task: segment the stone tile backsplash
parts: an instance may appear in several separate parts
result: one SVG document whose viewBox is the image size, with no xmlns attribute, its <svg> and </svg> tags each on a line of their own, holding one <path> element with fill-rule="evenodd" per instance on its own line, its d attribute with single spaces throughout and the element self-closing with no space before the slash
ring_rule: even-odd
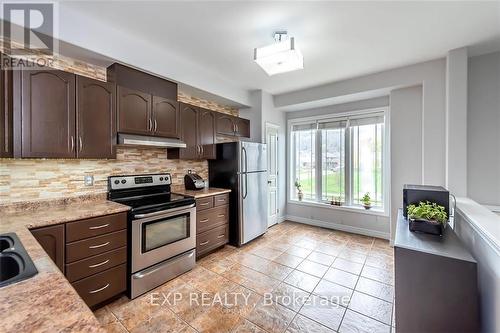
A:
<svg viewBox="0 0 500 333">
<path fill-rule="evenodd" d="M 0 159 L 0 204 L 6 204 L 24 201 L 43 199 L 54 199 L 107 192 L 107 176 L 114 175 L 141 174 L 167 172 L 171 173 L 173 185 L 183 185 L 183 178 L 189 168 L 198 173 L 204 178 L 208 178 L 208 162 L 204 160 L 167 160 L 167 149 L 151 149 L 118 147 L 116 160 L 55 159 Z M 94 186 L 84 186 L 84 175 L 94 175 Z"/>
</svg>

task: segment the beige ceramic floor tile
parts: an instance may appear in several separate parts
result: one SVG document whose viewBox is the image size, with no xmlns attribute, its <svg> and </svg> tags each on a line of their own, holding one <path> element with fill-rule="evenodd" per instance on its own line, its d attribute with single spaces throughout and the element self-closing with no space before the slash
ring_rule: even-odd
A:
<svg viewBox="0 0 500 333">
<path fill-rule="evenodd" d="M 302 315 L 298 314 L 289 326 L 286 332 L 289 333 L 332 333 L 336 332 L 329 328 L 318 323 Z"/>
<path fill-rule="evenodd" d="M 176 333 L 180 331 L 188 325 L 173 314 L 169 309 L 163 309 L 157 312 L 148 320 L 142 322 L 131 330 L 130 329 L 130 333 Z"/>
<path fill-rule="evenodd" d="M 312 253 L 312 250 L 300 247 L 295 246 L 291 246 L 285 253 L 293 255 L 298 257 L 305 258 L 311 253 Z"/>
<path fill-rule="evenodd" d="M 348 272 L 354 274 L 359 275 L 361 272 L 363 268 L 363 264 L 357 263 L 338 257 L 337 257 L 332 265 L 332 268 L 340 269 Z"/>
<path fill-rule="evenodd" d="M 307 292 L 312 292 L 320 280 L 319 278 L 305 273 L 300 271 L 294 270 L 284 281 L 284 282 L 301 289 Z"/>
<path fill-rule="evenodd" d="M 334 262 L 335 258 L 335 257 L 321 252 L 313 251 L 306 259 L 314 262 L 329 266 Z"/>
<path fill-rule="evenodd" d="M 247 320 L 244 320 L 239 323 L 235 328 L 234 327 L 232 333 L 266 333 L 266 331 L 265 331 L 256 325 L 251 322 Z"/>
<path fill-rule="evenodd" d="M 391 271 L 377 268 L 365 265 L 363 268 L 361 275 L 370 279 L 378 281 L 384 283 L 392 285 L 394 285 L 393 278 L 393 274 Z"/>
<path fill-rule="evenodd" d="M 355 286 L 359 276 L 345 271 L 333 268 L 330 268 L 324 276 L 323 279 L 336 283 L 349 288 L 354 289 Z"/>
<path fill-rule="evenodd" d="M 292 268 L 296 268 L 304 259 L 301 257 L 296 256 L 289 254 L 286 252 L 274 259 L 273 261 L 283 265 L 285 265 Z"/>
<path fill-rule="evenodd" d="M 251 312 L 262 297 L 262 296 L 258 294 L 253 291 L 242 286 L 239 286 L 226 296 L 228 297 L 222 301 L 224 301 L 223 306 L 224 306 L 237 312 L 239 316 L 243 317 L 247 317 Z"/>
<path fill-rule="evenodd" d="M 296 269 L 320 278 L 325 274 L 329 267 L 309 260 L 305 259 Z"/>
<path fill-rule="evenodd" d="M 341 251 L 338 256 L 339 257 L 347 260 L 353 262 L 364 264 L 367 257 L 367 255 L 361 252 L 358 252 L 354 250 L 347 249 L 342 251 Z"/>
<path fill-rule="evenodd" d="M 384 324 L 380 322 L 352 311 L 348 309 L 344 317 L 341 325 L 339 331 L 341 333 L 390 333 L 390 326 Z"/>
<path fill-rule="evenodd" d="M 271 292 L 273 301 L 278 303 L 294 311 L 298 312 L 304 303 L 309 297 L 310 293 L 300 289 L 292 286 L 286 283 L 282 283 Z"/>
<path fill-rule="evenodd" d="M 345 308 L 337 304 L 331 303 L 324 299 L 318 296 L 313 295 L 303 306 L 299 313 L 331 329 L 336 331 L 339 327 L 343 316 L 346 310 Z"/>
<path fill-rule="evenodd" d="M 329 300 L 330 302 L 342 305 L 346 308 L 349 303 L 353 290 L 343 286 L 330 282 L 326 280 L 321 280 L 316 287 L 313 292 L 313 294 L 320 296 Z"/>
<path fill-rule="evenodd" d="M 364 277 L 360 277 L 355 289 L 366 294 L 379 298 L 392 303 L 394 295 L 394 287 L 390 285 L 386 284 L 373 280 Z"/>
<path fill-rule="evenodd" d="M 274 302 L 270 304 L 266 304 L 262 299 L 250 314 L 247 319 L 253 323 L 257 325 L 268 332 L 273 333 L 277 332 L 281 333 L 285 331 L 295 315 L 295 312 L 285 307 Z"/>
<path fill-rule="evenodd" d="M 233 328 L 237 325 L 243 320 L 234 309 L 230 309 L 219 305 L 214 305 L 198 316 L 188 323 L 199 332 L 202 333 L 226 333 L 231 332 Z"/>
<path fill-rule="evenodd" d="M 377 298 L 364 294 L 355 291 L 352 296 L 351 301 L 348 308 L 389 325 L 391 324 L 392 308 L 392 304 Z"/>
</svg>

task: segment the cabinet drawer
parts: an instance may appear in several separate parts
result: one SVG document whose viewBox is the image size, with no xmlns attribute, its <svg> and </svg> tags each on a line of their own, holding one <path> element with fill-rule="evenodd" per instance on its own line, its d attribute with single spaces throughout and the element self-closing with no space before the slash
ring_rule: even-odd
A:
<svg viewBox="0 0 500 333">
<path fill-rule="evenodd" d="M 220 206 L 229 204 L 229 194 L 227 193 L 223 193 L 225 194 L 216 195 L 214 198 L 214 206 Z"/>
<path fill-rule="evenodd" d="M 69 281 L 72 282 L 103 271 L 112 267 L 114 267 L 120 264 L 126 263 L 127 259 L 127 255 L 126 246 L 94 256 L 66 265 L 66 276 Z"/>
<path fill-rule="evenodd" d="M 127 242 L 127 234 L 126 230 L 120 230 L 122 231 L 115 232 L 100 236 L 74 242 L 66 245 L 66 262 L 69 263 L 92 256 L 103 253 L 110 250 L 125 246 Z"/>
<path fill-rule="evenodd" d="M 126 264 L 121 265 L 72 283 L 73 286 L 80 296 L 86 303 L 90 307 L 102 302 L 126 290 Z"/>
<path fill-rule="evenodd" d="M 197 247 L 196 245 L 197 257 L 212 250 L 227 243 L 229 238 L 228 239 L 229 228 L 227 223 L 226 225 L 220 226 L 206 232 L 197 235 Z"/>
<path fill-rule="evenodd" d="M 213 228 L 227 223 L 228 222 L 229 206 L 225 205 L 226 206 L 221 206 L 206 210 L 200 211 L 202 212 L 197 213 L 197 222 L 196 226 L 197 230 L 197 234 L 209 230 Z"/>
<path fill-rule="evenodd" d="M 197 211 L 199 211 L 211 208 L 214 206 L 213 199 L 213 197 L 208 197 L 204 198 L 196 199 L 196 203 Z"/>
<path fill-rule="evenodd" d="M 87 238 L 92 237 L 127 228 L 127 213 L 118 213 L 120 214 L 109 215 L 68 223 L 66 225 L 66 241 L 67 243 Z"/>
</svg>

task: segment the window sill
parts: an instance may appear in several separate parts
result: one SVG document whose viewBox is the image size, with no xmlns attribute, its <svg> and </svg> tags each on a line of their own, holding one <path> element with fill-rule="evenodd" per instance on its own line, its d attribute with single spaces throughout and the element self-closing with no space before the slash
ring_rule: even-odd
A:
<svg viewBox="0 0 500 333">
<path fill-rule="evenodd" d="M 390 216 L 383 210 L 375 208 L 372 208 L 368 210 L 363 207 L 357 206 L 337 206 L 325 203 L 319 203 L 321 202 L 303 200 L 301 201 L 293 199 L 289 199 L 288 202 L 290 204 L 303 205 L 301 206 L 319 207 L 329 209 L 344 211 L 369 215 L 372 215 L 386 217 Z"/>
</svg>

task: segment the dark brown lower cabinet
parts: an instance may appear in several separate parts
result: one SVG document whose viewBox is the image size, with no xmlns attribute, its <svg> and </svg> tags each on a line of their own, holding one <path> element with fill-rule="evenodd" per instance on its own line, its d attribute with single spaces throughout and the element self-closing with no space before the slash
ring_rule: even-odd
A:
<svg viewBox="0 0 500 333">
<path fill-rule="evenodd" d="M 0 72 L 0 157 L 13 157 L 13 135 L 12 131 L 13 127 L 13 107 L 12 103 L 13 97 L 12 84 L 12 71 L 10 70 L 1 69 Z M 5 55 L 0 54 L 0 60 Z"/>
<path fill-rule="evenodd" d="M 88 306 L 94 308 L 118 295 L 126 290 L 127 242 L 127 213 L 117 213 L 51 226 L 39 228 L 31 230 L 32 233 L 50 257 L 54 261 Z"/>
<path fill-rule="evenodd" d="M 223 194 L 196 199 L 197 215 L 197 225 L 196 248 L 196 252 L 197 258 L 200 258 L 227 244 L 229 240 L 229 194 Z"/>
<path fill-rule="evenodd" d="M 65 253 L 64 249 L 65 245 L 65 241 L 64 224 L 51 226 L 43 227 L 31 230 L 32 234 L 59 269 L 64 273 Z"/>
</svg>

